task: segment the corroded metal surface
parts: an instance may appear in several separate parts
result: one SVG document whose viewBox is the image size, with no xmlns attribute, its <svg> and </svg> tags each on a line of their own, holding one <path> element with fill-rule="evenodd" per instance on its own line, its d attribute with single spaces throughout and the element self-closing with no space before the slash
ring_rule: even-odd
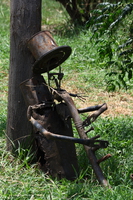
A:
<svg viewBox="0 0 133 200">
<path fill-rule="evenodd" d="M 61 117 L 62 116 L 57 113 L 55 102 L 54 104 L 52 96 L 42 76 L 37 76 L 33 78 L 22 83 L 20 87 L 24 97 L 25 101 L 28 106 L 34 105 L 33 108 L 34 108 L 32 114 L 33 118 L 43 127 L 50 132 L 61 135 L 64 135 L 69 137 L 73 137 L 73 132 L 71 123 L 71 119 L 69 118 L 64 121 Z M 76 152 L 74 143 L 70 143 L 66 141 L 54 140 L 50 140 L 38 133 L 38 130 L 34 127 L 34 131 L 36 139 L 38 154 L 37 152 L 38 161 L 40 162 L 41 168 L 41 169 L 47 173 L 48 173 L 54 177 L 62 178 L 64 177 L 71 180 L 75 179 L 78 173 L 78 166 Z M 57 106 L 60 107 L 60 105 Z"/>
<path fill-rule="evenodd" d="M 35 74 L 39 74 L 50 71 L 51 70 L 59 66 L 60 65 L 70 56 L 71 52 L 71 47 L 69 46 L 63 45 L 65 46 L 57 46 L 57 45 L 52 37 L 52 36 L 49 31 L 41 31 L 33 36 L 28 42 L 28 47 L 36 60 L 33 66 L 33 71 Z"/>
<path fill-rule="evenodd" d="M 74 122 L 75 126 L 80 137 L 80 138 L 84 139 L 88 139 L 88 138 L 85 132 L 84 127 L 84 122 L 82 122 L 78 113 L 78 111 L 74 103 L 74 102 L 70 96 L 65 90 L 63 91 L 58 91 L 54 90 L 56 94 L 57 94 L 64 100 L 68 107 Z M 105 160 L 106 159 L 104 159 L 99 162 L 98 162 L 95 154 L 95 150 L 91 147 L 84 145 L 85 150 L 88 158 L 90 162 L 98 180 L 103 186 L 108 186 L 108 183 L 103 174 L 101 167 L 100 168 L 99 163 Z M 97 117 L 107 109 L 107 105 L 105 104 L 103 104 L 99 109 L 85 120 L 87 126 L 88 125 L 89 125 L 97 119 Z M 107 157 L 109 158 L 111 156 L 106 156 L 107 159 Z M 101 147 L 97 148 L 98 149 Z"/>
<path fill-rule="evenodd" d="M 56 90 L 48 86 L 42 76 L 39 75 L 29 80 L 27 80 L 21 84 L 21 89 L 25 100 L 30 109 L 28 109 L 28 118 L 34 126 L 34 130 L 36 134 L 36 139 L 38 152 L 37 155 L 42 168 L 45 172 L 50 174 L 54 177 L 64 178 L 70 179 L 74 179 L 78 173 L 78 165 L 75 147 L 74 144 L 76 142 L 84 145 L 85 150 L 89 160 L 95 173 L 97 178 L 102 185 L 107 186 L 108 184 L 99 165 L 103 161 L 110 157 L 112 155 L 107 155 L 99 160 L 96 159 L 95 151 L 101 148 L 106 148 L 108 145 L 108 141 L 101 140 L 97 139 L 101 136 L 96 136 L 92 138 L 88 138 L 86 133 L 94 129 L 92 127 L 87 131 L 85 131 L 85 127 L 91 125 L 91 123 L 95 121 L 99 115 L 103 113 L 107 108 L 106 104 L 99 105 L 78 110 L 75 105 L 73 100 L 69 94 L 64 90 Z M 79 113 L 89 112 L 87 111 L 95 111 L 92 115 L 88 116 L 83 122 L 80 118 Z M 76 128 L 80 138 L 73 138 L 73 132 L 72 128 L 71 117 L 73 120 Z M 57 101 L 55 104 L 55 99 Z"/>
</svg>

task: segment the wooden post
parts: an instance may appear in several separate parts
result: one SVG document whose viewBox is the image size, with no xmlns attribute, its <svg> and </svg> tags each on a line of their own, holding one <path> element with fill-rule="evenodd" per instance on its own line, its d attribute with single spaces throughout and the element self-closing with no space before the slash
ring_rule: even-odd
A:
<svg viewBox="0 0 133 200">
<path fill-rule="evenodd" d="M 35 60 L 30 52 L 27 47 L 27 42 L 33 35 L 41 30 L 41 0 L 11 0 L 10 6 L 11 10 L 10 11 L 11 15 L 10 24 L 10 61 L 9 80 L 8 103 L 7 129 L 6 131 L 7 137 L 7 150 L 13 150 L 12 141 L 15 145 L 15 149 L 18 148 L 18 140 L 21 145 L 26 144 L 26 147 L 31 144 L 32 133 L 32 129 L 30 124 L 27 119 L 27 114 L 26 116 L 27 109 L 19 87 L 20 83 L 26 79 L 31 78 L 32 74 L 32 66 Z"/>
</svg>

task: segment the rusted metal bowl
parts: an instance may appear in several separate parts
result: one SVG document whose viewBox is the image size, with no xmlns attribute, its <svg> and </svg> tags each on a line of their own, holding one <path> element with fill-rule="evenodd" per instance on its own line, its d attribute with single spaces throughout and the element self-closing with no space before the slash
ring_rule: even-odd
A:
<svg viewBox="0 0 133 200">
<path fill-rule="evenodd" d="M 37 74 L 41 74 L 49 71 L 55 68 L 60 65 L 70 56 L 71 52 L 71 47 L 69 46 L 57 46 L 49 31 L 41 31 L 33 36 L 28 42 L 28 47 L 32 53 L 36 60 L 33 66 L 33 72 Z"/>
</svg>

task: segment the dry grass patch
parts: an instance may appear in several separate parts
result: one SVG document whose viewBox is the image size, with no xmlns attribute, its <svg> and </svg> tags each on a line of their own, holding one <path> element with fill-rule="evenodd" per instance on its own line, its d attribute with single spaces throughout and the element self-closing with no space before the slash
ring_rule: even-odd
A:
<svg viewBox="0 0 133 200">
<path fill-rule="evenodd" d="M 107 103 L 108 109 L 108 110 L 103 113 L 102 116 L 105 117 L 107 116 L 112 117 L 117 117 L 121 115 L 128 116 L 132 116 L 133 114 L 133 95 L 127 92 L 123 92 L 121 91 L 117 92 L 109 93 L 106 91 L 101 90 L 103 89 L 92 88 L 91 87 L 87 93 L 84 89 L 85 88 L 79 88 L 75 85 L 77 84 L 73 82 L 70 84 L 71 81 L 64 81 L 66 82 L 62 84 L 62 88 L 66 90 L 71 93 L 78 94 L 78 92 L 82 96 L 84 97 L 85 95 L 85 100 L 83 101 L 76 97 L 75 99 L 74 97 L 74 101 L 77 107 L 78 108 L 82 108 L 99 104 L 106 103 Z"/>
</svg>

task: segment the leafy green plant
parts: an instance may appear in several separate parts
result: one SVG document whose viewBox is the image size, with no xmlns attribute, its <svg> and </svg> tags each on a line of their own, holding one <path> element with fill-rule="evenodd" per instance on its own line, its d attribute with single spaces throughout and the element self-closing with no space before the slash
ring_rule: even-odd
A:
<svg viewBox="0 0 133 200">
<path fill-rule="evenodd" d="M 133 4 L 131 3 L 125 3 L 119 2 L 115 4 L 109 3 L 110 2 L 106 2 L 104 3 L 100 3 L 97 7 L 92 13 L 92 17 L 90 21 L 88 21 L 87 26 L 89 26 L 94 34 L 93 35 L 91 39 L 97 46 L 97 50 L 100 60 L 104 61 L 104 66 L 107 70 L 108 68 L 105 79 L 107 83 L 107 87 L 108 91 L 112 91 L 116 90 L 117 86 L 119 88 L 124 87 L 122 88 L 128 89 L 128 85 L 131 79 L 132 79 L 133 67 L 133 55 L 133 23 L 132 18 Z M 124 28 L 122 27 L 126 27 L 126 29 Z"/>
</svg>

